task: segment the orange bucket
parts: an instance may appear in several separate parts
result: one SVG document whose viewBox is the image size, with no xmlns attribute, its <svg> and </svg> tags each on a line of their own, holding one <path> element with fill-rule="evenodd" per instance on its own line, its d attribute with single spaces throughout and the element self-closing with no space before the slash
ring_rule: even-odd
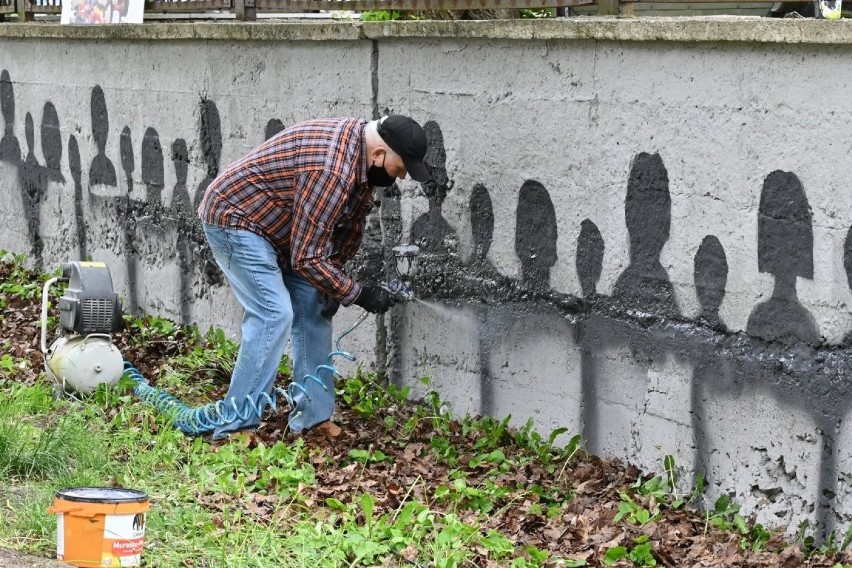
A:
<svg viewBox="0 0 852 568">
<path fill-rule="evenodd" d="M 81 487 L 64 489 L 57 492 L 55 501 L 47 511 L 57 515 L 57 559 L 76 567 L 124 567 L 140 565 L 143 546 L 146 512 L 150 508 L 148 497 L 144 492 L 120 488 Z"/>
</svg>

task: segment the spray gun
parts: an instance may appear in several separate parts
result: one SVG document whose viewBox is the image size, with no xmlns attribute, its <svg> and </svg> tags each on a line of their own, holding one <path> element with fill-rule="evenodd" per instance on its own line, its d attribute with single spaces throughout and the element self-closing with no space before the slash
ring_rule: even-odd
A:
<svg viewBox="0 0 852 568">
<path fill-rule="evenodd" d="M 412 282 L 417 270 L 417 261 L 420 251 L 418 246 L 410 244 L 405 244 L 394 247 L 392 250 L 395 263 L 394 268 L 399 279 L 394 279 L 389 282 L 386 289 L 401 301 L 409 301 L 414 299 L 413 285 Z"/>
</svg>

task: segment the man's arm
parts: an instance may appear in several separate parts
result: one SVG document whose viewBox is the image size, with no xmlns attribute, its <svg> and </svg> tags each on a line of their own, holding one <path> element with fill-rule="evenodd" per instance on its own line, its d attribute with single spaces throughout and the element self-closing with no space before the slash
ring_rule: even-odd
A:
<svg viewBox="0 0 852 568">
<path fill-rule="evenodd" d="M 334 235 L 339 253 L 343 262 L 353 259 L 359 250 L 362 241 L 366 218 L 372 209 L 373 205 L 372 197 L 368 193 L 365 199 L 358 205 L 358 209 L 352 216 L 344 222 L 338 225 Z"/>
<path fill-rule="evenodd" d="M 316 288 L 340 301 L 344 305 L 351 305 L 361 292 L 361 286 L 343 272 L 342 268 L 337 266 L 329 260 L 334 250 L 334 229 L 340 218 L 347 198 L 347 187 L 337 175 L 320 170 L 303 174 L 297 181 L 294 203 L 294 213 L 291 237 L 291 262 L 294 270 L 302 276 Z"/>
</svg>

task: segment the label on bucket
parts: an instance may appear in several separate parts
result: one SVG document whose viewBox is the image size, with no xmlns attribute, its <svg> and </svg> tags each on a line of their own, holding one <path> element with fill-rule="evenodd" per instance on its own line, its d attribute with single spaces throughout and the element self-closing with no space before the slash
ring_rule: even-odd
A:
<svg viewBox="0 0 852 568">
<path fill-rule="evenodd" d="M 139 566 L 141 561 L 146 517 L 144 512 L 134 514 L 116 515 L 107 515 L 105 519 L 103 544 L 102 567 L 118 567 Z"/>
<path fill-rule="evenodd" d="M 64 525 L 64 514 L 57 514 L 57 559 L 62 560 L 64 559 L 64 532 L 65 534 Z"/>
</svg>

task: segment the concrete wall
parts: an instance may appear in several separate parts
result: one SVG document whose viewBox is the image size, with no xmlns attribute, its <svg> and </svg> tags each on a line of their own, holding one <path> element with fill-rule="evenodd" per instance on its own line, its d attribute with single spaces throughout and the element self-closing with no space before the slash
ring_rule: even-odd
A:
<svg viewBox="0 0 852 568">
<path fill-rule="evenodd" d="M 687 475 L 700 470 L 710 479 L 709 499 L 729 492 L 763 523 L 797 525 L 805 516 L 829 528 L 844 527 L 852 515 L 848 423 L 852 351 L 852 193 L 847 189 L 852 109 L 844 88 L 852 70 L 848 22 L 718 19 L 369 24 L 157 24 L 101 29 L 17 24 L 2 26 L 0 96 L 5 130 L 0 145 L 0 249 L 29 253 L 32 264 L 51 268 L 65 259 L 90 257 L 107 261 L 128 307 L 237 332 L 240 313 L 210 258 L 192 211 L 212 175 L 282 126 L 317 116 L 411 114 L 428 129 L 434 184 L 403 183 L 380 198 L 361 256 L 350 268 L 363 278 L 381 275 L 389 247 L 416 241 L 424 250 L 417 284 L 421 301 L 400 306 L 358 330 L 348 345 L 365 363 L 422 392 L 435 387 L 455 413 L 490 413 L 523 424 L 531 417 L 543 432 L 562 425 L 583 435 L 590 450 L 659 471 L 664 454 L 673 454 Z M 354 321 L 358 310 L 342 310 L 339 325 Z"/>
</svg>

